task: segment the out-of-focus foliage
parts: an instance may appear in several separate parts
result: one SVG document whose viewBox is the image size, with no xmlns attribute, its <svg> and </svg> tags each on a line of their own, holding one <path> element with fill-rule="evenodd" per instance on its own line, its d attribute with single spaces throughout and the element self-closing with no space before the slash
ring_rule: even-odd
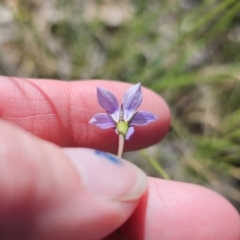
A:
<svg viewBox="0 0 240 240">
<path fill-rule="evenodd" d="M 123 0 L 119 1 L 111 0 L 75 0 L 71 1 L 63 0 L 4 0 L 0 4 L 0 74 L 6 75 L 66 79 L 101 78 L 108 79 L 116 79 L 128 82 L 139 82 L 162 95 L 169 104 L 172 111 L 172 130 L 163 142 L 142 152 L 125 155 L 144 168 L 148 173 L 154 176 L 159 176 L 158 172 L 172 179 L 200 183 L 215 189 L 223 194 L 237 204 L 240 204 L 240 194 L 238 190 L 240 182 L 240 61 L 240 1 L 236 0 L 164 0 L 160 1 L 156 0 Z M 157 172 L 146 160 L 156 167 L 156 163 L 163 167 Z M 166 171 L 165 175 L 162 168 Z"/>
</svg>

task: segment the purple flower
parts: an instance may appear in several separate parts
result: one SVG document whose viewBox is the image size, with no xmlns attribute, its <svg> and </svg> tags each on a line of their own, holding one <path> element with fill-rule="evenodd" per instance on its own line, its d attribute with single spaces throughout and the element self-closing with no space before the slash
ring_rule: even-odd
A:
<svg viewBox="0 0 240 240">
<path fill-rule="evenodd" d="M 124 95 L 123 100 L 121 106 L 119 106 L 118 102 L 115 96 L 110 92 L 102 88 L 98 87 L 97 90 L 97 98 L 99 105 L 108 113 L 98 113 L 88 122 L 102 129 L 114 128 L 118 135 L 122 135 L 127 141 L 134 132 L 134 126 L 138 126 L 145 125 L 157 119 L 157 117 L 151 113 L 146 111 L 141 111 L 137 112 L 138 107 L 142 104 L 142 97 L 141 86 L 140 82 L 127 90 Z"/>
</svg>

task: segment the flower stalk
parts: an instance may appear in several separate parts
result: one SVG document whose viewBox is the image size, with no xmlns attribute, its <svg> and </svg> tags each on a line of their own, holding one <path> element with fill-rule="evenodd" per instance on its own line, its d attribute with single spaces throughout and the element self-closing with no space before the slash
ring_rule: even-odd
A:
<svg viewBox="0 0 240 240">
<path fill-rule="evenodd" d="M 118 148 L 118 152 L 117 156 L 121 158 L 123 153 L 124 145 L 125 141 L 125 137 L 121 134 L 119 134 L 119 139 Z"/>
</svg>

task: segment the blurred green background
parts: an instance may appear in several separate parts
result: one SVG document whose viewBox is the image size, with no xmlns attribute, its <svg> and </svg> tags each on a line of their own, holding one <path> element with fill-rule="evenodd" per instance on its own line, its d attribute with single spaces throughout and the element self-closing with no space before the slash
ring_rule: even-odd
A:
<svg viewBox="0 0 240 240">
<path fill-rule="evenodd" d="M 23 0 L 6 0 L 0 2 L 0 74 L 5 75 L 69 80 L 93 78 L 115 79 L 134 83 L 139 82 L 160 94 L 168 103 L 172 112 L 172 130 L 161 143 L 144 150 L 133 153 L 126 153 L 125 157 L 140 166 L 150 175 L 200 184 L 218 191 L 229 199 L 240 209 L 240 108 L 240 0 L 234 0 L 120 0 Z"/>
</svg>

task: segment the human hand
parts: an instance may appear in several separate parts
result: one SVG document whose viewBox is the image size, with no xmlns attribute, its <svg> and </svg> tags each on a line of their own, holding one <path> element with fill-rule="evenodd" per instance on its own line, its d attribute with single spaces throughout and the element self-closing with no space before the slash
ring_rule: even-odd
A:
<svg viewBox="0 0 240 240">
<path fill-rule="evenodd" d="M 119 239 L 119 232 L 127 239 L 141 240 L 168 239 L 172 240 L 189 239 L 202 239 L 206 240 L 217 239 L 240 240 L 239 216 L 233 207 L 222 197 L 206 189 L 194 185 L 148 178 L 148 191 L 142 196 L 146 187 L 146 180 L 139 170 L 129 163 L 119 160 L 113 156 L 91 150 L 79 148 L 70 148 L 63 150 L 59 147 L 84 147 L 100 149 L 104 151 L 117 152 L 117 137 L 113 130 L 101 130 L 87 123 L 96 112 L 102 111 L 96 100 L 96 87 L 100 85 L 113 92 L 120 100 L 129 84 L 100 81 L 85 81 L 68 83 L 55 81 L 25 80 L 1 77 L 0 82 L 0 117 L 8 121 L 0 121 L 0 234 L 3 239 L 81 239 L 85 240 L 92 239 L 96 240 L 101 239 L 118 228 L 125 222 L 117 234 L 113 234 L 105 239 Z M 143 89 L 144 100 L 140 108 L 151 111 L 158 116 L 159 120 L 138 129 L 126 145 L 126 150 L 135 150 L 158 142 L 168 131 L 170 115 L 166 104 L 155 94 L 148 90 Z M 127 220 L 136 207 L 137 208 L 133 215 Z"/>
</svg>

